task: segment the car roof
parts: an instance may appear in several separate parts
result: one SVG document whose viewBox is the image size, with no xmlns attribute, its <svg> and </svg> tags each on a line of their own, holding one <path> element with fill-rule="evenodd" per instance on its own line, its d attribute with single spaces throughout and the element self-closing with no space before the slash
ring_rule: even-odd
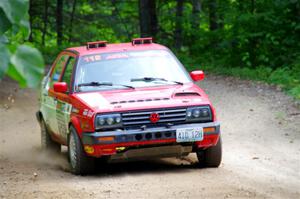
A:
<svg viewBox="0 0 300 199">
<path fill-rule="evenodd" d="M 113 44 L 108 44 L 104 47 L 92 48 L 88 49 L 87 46 L 74 47 L 68 48 L 66 50 L 75 52 L 80 56 L 93 54 L 102 53 L 116 52 L 129 51 L 135 51 L 154 50 L 164 50 L 168 49 L 168 48 L 162 45 L 154 43 L 146 44 L 137 44 L 133 45 L 132 43 L 117 43 Z"/>
</svg>

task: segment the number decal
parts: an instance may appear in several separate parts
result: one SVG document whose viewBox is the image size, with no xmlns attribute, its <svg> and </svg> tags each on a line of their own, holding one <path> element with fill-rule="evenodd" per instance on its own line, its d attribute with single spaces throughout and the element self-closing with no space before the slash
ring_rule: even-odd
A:
<svg viewBox="0 0 300 199">
<path fill-rule="evenodd" d="M 91 62 L 100 61 L 101 59 L 101 55 L 89 55 L 91 56 L 86 56 L 83 58 L 85 62 Z"/>
<path fill-rule="evenodd" d="M 68 130 L 68 123 L 70 119 L 70 114 L 72 107 L 71 105 L 62 101 L 58 100 L 57 102 L 56 109 L 56 117 L 58 128 L 59 133 L 60 133 L 63 138 L 67 138 Z"/>
</svg>

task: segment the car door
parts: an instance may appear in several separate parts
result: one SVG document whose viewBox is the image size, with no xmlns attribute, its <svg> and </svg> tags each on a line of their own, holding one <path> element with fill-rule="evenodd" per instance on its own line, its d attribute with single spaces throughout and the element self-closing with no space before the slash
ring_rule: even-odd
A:
<svg viewBox="0 0 300 199">
<path fill-rule="evenodd" d="M 48 80 L 45 84 L 45 88 L 42 90 L 44 90 L 42 94 L 42 101 L 44 109 L 43 114 L 45 120 L 48 128 L 54 136 L 55 137 L 59 136 L 58 124 L 57 123 L 56 116 L 57 98 L 54 94 L 53 85 L 54 83 L 59 81 L 61 77 L 62 72 L 67 61 L 69 57 L 69 55 L 61 53 L 56 60 L 48 78 Z"/>
<path fill-rule="evenodd" d="M 63 142 L 67 142 L 67 137 L 69 130 L 68 124 L 69 126 L 69 124 L 72 107 L 71 101 L 69 96 L 72 86 L 73 74 L 73 70 L 76 62 L 76 58 L 75 55 L 69 54 L 69 57 L 61 76 L 60 82 L 66 82 L 68 85 L 68 91 L 65 93 L 55 93 L 54 96 L 55 94 L 57 100 L 56 109 L 56 114 L 57 126 L 60 137 Z"/>
</svg>

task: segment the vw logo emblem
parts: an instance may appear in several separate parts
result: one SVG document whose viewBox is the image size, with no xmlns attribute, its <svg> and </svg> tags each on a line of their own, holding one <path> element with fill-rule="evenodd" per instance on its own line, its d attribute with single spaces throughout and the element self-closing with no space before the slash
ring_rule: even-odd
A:
<svg viewBox="0 0 300 199">
<path fill-rule="evenodd" d="M 158 113 L 151 113 L 150 116 L 150 118 L 149 118 L 152 123 L 157 123 L 158 122 L 160 118 Z"/>
</svg>

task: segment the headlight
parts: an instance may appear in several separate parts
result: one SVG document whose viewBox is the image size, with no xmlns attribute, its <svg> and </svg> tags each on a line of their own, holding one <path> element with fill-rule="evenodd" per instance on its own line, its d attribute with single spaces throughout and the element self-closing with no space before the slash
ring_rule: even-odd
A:
<svg viewBox="0 0 300 199">
<path fill-rule="evenodd" d="M 212 114 L 211 110 L 209 106 L 201 106 L 199 107 L 193 107 L 187 108 L 186 115 L 186 121 L 194 121 L 205 122 L 212 121 Z"/>
<path fill-rule="evenodd" d="M 95 119 L 95 127 L 97 130 L 100 129 L 106 129 L 122 127 L 122 123 L 121 116 L 120 114 L 107 114 L 105 115 L 97 115 Z"/>
</svg>

